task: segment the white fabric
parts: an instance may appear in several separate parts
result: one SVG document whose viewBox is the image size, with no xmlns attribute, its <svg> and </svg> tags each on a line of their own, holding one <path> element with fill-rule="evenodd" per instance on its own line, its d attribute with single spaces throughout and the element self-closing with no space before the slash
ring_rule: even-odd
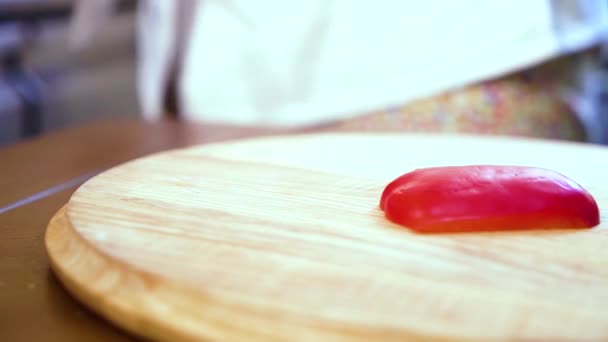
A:
<svg viewBox="0 0 608 342">
<path fill-rule="evenodd" d="M 608 24 L 604 1 L 596 0 L 384 0 L 376 1 L 354 0 L 209 0 L 189 2 L 157 0 L 144 0 L 140 10 L 139 51 L 140 72 L 139 84 L 143 115 L 150 120 L 162 116 L 161 96 L 166 86 L 166 75 L 170 64 L 176 62 L 181 68 L 178 91 L 181 114 L 184 119 L 227 123 L 277 125 L 304 125 L 344 118 L 374 109 L 403 104 L 411 100 L 527 67 L 562 53 L 583 48 L 597 42 L 605 32 Z M 191 25 L 186 29 L 175 29 L 185 22 L 183 16 L 178 20 L 178 6 L 186 6 Z"/>
<path fill-rule="evenodd" d="M 171 65 L 175 62 L 176 38 L 178 29 L 177 24 L 177 1 L 144 1 L 140 3 L 138 17 L 137 52 L 138 50 L 137 77 L 138 93 L 141 110 L 145 118 L 159 118 L 163 113 L 163 103 L 165 91 L 171 70 Z"/>
</svg>

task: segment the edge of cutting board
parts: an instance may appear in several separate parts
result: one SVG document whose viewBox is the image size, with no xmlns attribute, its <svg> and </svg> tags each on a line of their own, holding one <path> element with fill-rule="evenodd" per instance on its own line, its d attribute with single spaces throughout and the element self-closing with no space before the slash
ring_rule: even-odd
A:
<svg viewBox="0 0 608 342">
<path fill-rule="evenodd" d="M 67 203 L 53 217 L 48 224 L 45 234 L 45 243 L 50 262 L 51 268 L 59 280 L 74 297 L 101 316 L 124 329 L 143 337 L 162 339 L 177 336 L 182 339 L 186 339 L 190 336 L 178 336 L 179 332 L 168 327 L 158 329 L 158 323 L 132 316 L 135 309 L 122 303 L 129 301 L 128 294 L 135 295 L 131 288 L 136 283 L 145 283 L 151 280 L 143 273 L 132 270 L 127 273 L 125 266 L 109 257 L 102 254 L 89 245 L 75 232 L 66 215 Z M 91 288 L 82 285 L 94 277 L 98 283 L 103 283 L 105 278 L 123 279 L 118 286 L 123 287 L 113 296 L 102 298 L 102 294 L 109 290 L 106 286 L 100 284 Z M 146 325 L 147 329 L 141 329 Z"/>
<path fill-rule="evenodd" d="M 255 324 L 276 325 L 276 316 L 286 314 L 264 310 L 252 312 L 251 330 L 239 328 L 232 330 L 219 320 L 219 316 L 223 317 L 222 322 L 231 321 L 223 316 L 230 315 L 231 310 L 253 310 L 239 307 L 228 300 L 222 304 L 222 298 L 212 298 L 201 291 L 189 288 L 158 276 L 149 274 L 101 253 L 79 236 L 72 226 L 66 213 L 67 204 L 50 220 L 45 233 L 45 243 L 52 270 L 69 293 L 84 305 L 115 325 L 138 336 L 154 340 L 173 341 L 226 340 L 266 341 L 273 340 L 337 340 L 360 341 L 378 340 L 387 341 L 421 341 L 440 342 L 455 341 L 459 339 L 442 336 L 430 336 L 411 331 L 381 329 L 347 326 L 338 323 L 332 324 L 326 321 L 308 322 L 300 326 L 297 317 L 281 321 L 292 321 L 289 325 L 277 326 L 276 335 L 270 336 L 256 332 Z M 226 308 L 217 312 L 206 312 L 205 307 L 212 302 Z M 179 320 L 162 320 L 167 315 L 181 315 Z"/>
</svg>

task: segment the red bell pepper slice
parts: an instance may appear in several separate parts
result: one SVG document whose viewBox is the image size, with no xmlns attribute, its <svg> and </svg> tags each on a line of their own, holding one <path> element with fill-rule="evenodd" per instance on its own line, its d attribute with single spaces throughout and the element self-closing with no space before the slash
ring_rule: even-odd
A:
<svg viewBox="0 0 608 342">
<path fill-rule="evenodd" d="M 577 183 L 563 175 L 548 169 L 520 166 L 480 165 L 452 166 L 418 169 L 400 176 L 386 186 L 381 198 L 380 206 L 389 220 L 407 227 L 415 231 L 428 233 L 437 232 L 494 231 L 499 230 L 589 228 L 599 224 L 599 209 L 593 197 Z"/>
</svg>

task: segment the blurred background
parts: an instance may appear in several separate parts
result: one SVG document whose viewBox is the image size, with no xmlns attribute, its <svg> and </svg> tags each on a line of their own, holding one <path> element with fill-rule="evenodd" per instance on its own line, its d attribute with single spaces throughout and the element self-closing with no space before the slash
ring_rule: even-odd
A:
<svg viewBox="0 0 608 342">
<path fill-rule="evenodd" d="M 119 1 L 113 9 L 116 13 L 109 18 L 109 23 L 97 34 L 94 42 L 79 50 L 68 49 L 68 36 L 70 21 L 77 0 L 0 0 L 0 145 L 4 145 L 54 130 L 100 118 L 138 116 L 135 82 L 134 20 L 136 0 Z"/>
<path fill-rule="evenodd" d="M 101 29 L 97 31 L 92 42 L 88 42 L 83 48 L 75 49 L 68 44 L 73 15 L 77 8 L 78 0 L 0 0 L 0 146 L 9 144 L 65 127 L 103 118 L 138 117 L 140 112 L 136 88 L 136 62 L 135 36 L 137 0 L 116 0 Z M 603 60 L 601 69 L 594 69 L 585 76 L 585 83 L 593 84 L 589 99 L 580 103 L 583 112 L 594 112 L 594 119 L 587 124 L 593 131 L 593 142 L 608 144 L 608 48 L 602 47 Z M 565 2 L 570 0 L 554 0 Z"/>
</svg>

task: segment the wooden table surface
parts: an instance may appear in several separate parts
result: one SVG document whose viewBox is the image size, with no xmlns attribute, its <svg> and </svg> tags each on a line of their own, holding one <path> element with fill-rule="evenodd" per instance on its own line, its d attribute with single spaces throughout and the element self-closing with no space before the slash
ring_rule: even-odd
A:
<svg viewBox="0 0 608 342">
<path fill-rule="evenodd" d="M 127 341 L 133 338 L 103 321 L 76 301 L 66 292 L 50 270 L 43 242 L 44 231 L 50 218 L 65 203 L 76 188 L 90 177 L 121 162 L 158 151 L 202 143 L 260 135 L 266 135 L 286 132 L 263 129 L 228 127 L 224 126 L 183 124 L 169 121 L 155 124 L 148 124 L 132 120 L 98 122 L 61 131 L 28 141 L 0 149 L 0 341 Z"/>
</svg>

